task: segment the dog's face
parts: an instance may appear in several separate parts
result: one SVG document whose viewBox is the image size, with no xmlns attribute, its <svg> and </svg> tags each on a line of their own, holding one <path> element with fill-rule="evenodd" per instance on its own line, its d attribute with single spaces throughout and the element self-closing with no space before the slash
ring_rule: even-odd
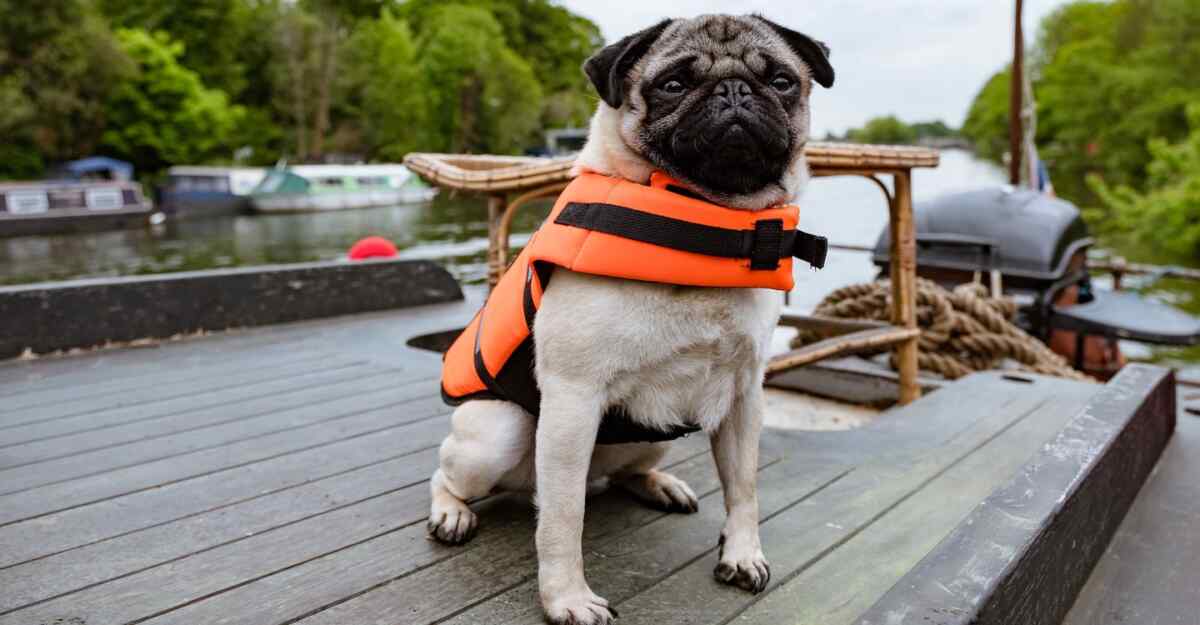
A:
<svg viewBox="0 0 1200 625">
<path fill-rule="evenodd" d="M 809 97 L 813 82 L 830 87 L 834 77 L 824 44 L 758 16 L 707 15 L 695 18 L 664 21 L 601 50 L 585 63 L 585 70 L 603 100 L 593 125 L 593 134 L 620 135 L 589 138 L 602 144 L 620 141 L 624 149 L 683 182 L 714 202 L 744 208 L 760 208 L 791 199 L 805 175 L 803 153 L 809 130 Z M 610 161 L 631 156 L 627 153 L 606 155 Z M 585 147 L 584 159 L 597 160 Z M 629 172 L 607 172 L 630 177 Z"/>
</svg>

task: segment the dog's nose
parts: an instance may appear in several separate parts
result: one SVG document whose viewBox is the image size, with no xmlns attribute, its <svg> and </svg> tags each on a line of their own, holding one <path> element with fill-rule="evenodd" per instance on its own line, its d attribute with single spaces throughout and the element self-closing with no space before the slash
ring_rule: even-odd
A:
<svg viewBox="0 0 1200 625">
<path fill-rule="evenodd" d="M 720 81 L 716 86 L 713 93 L 725 104 L 730 107 L 736 107 L 741 106 L 748 102 L 753 94 L 753 91 L 748 83 L 740 79 L 735 78 L 731 78 Z"/>
</svg>

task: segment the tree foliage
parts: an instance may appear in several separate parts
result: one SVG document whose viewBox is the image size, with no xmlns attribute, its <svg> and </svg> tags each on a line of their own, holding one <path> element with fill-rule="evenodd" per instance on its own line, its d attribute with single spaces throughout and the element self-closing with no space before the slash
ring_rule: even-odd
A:
<svg viewBox="0 0 1200 625">
<path fill-rule="evenodd" d="M 116 34 L 122 50 L 135 63 L 134 75 L 116 86 L 109 95 L 106 104 L 108 126 L 101 138 L 102 147 L 108 154 L 137 163 L 153 171 L 173 163 L 202 162 L 225 154 L 229 149 L 230 134 L 237 124 L 242 109 L 229 103 L 223 91 L 206 88 L 196 73 L 180 64 L 183 45 L 172 41 L 164 32 L 152 33 L 137 29 L 120 29 Z"/>
<path fill-rule="evenodd" d="M 501 25 L 491 13 L 479 7 L 451 4 L 435 8 L 424 21 L 424 31 L 418 45 L 418 62 L 424 70 L 427 83 L 439 87 L 429 91 L 428 143 L 434 150 L 456 152 L 479 152 L 491 147 L 501 152 L 512 152 L 526 144 L 537 125 L 542 99 L 541 88 L 529 65 L 506 45 Z"/>
<path fill-rule="evenodd" d="M 105 102 L 112 87 L 130 73 L 132 67 L 103 18 L 86 0 L 42 0 L 36 3 L 17 0 L 0 0 L 0 137 L 0 177 L 38 175 L 48 164 L 91 152 L 98 142 L 106 122 Z"/>
<path fill-rule="evenodd" d="M 1200 103 L 1194 103 L 1188 107 L 1190 134 L 1175 144 L 1160 138 L 1149 141 L 1148 148 L 1151 158 L 1146 170 L 1146 191 L 1140 191 L 1128 185 L 1110 185 L 1098 176 L 1091 177 L 1089 181 L 1106 208 L 1089 211 L 1095 220 L 1105 222 L 1110 233 L 1126 237 L 1143 247 L 1165 251 L 1169 254 L 1194 257 L 1200 254 Z"/>
<path fill-rule="evenodd" d="M 936 139 L 958 137 L 958 132 L 939 120 L 908 124 L 893 115 L 871 118 L 863 127 L 849 130 L 841 140 L 867 144 L 913 144 L 925 139 Z M 830 136 L 830 140 L 838 140 L 838 137 Z"/>
<path fill-rule="evenodd" d="M 859 143 L 888 144 L 909 144 L 915 142 L 917 138 L 917 133 L 913 127 L 903 122 L 893 115 L 871 118 L 862 128 L 850 130 L 847 134 L 847 140 Z"/>
<path fill-rule="evenodd" d="M 43 0 L 0 0 L 0 178 L 35 177 L 53 163 L 102 151 L 132 160 L 140 173 L 151 174 L 171 164 L 232 161 L 266 165 L 279 159 L 317 161 L 340 155 L 378 160 L 397 160 L 412 149 L 516 153 L 540 144 L 542 128 L 585 125 L 595 102 L 580 65 L 603 42 L 596 25 L 548 0 Z"/>
<path fill-rule="evenodd" d="M 1057 191 L 1083 205 L 1095 201 L 1084 179 L 1096 174 L 1112 185 L 1145 189 L 1150 158 L 1149 140 L 1158 137 L 1177 142 L 1187 134 L 1186 106 L 1200 99 L 1200 46 L 1200 4 L 1192 0 L 1116 0 L 1112 2 L 1078 1 L 1065 5 L 1044 20 L 1030 58 L 1038 116 L 1037 139 L 1043 159 L 1049 163 Z M 1007 69 L 992 77 L 974 100 L 963 131 L 986 157 L 1001 159 L 1007 147 L 1009 74 Z"/>
</svg>

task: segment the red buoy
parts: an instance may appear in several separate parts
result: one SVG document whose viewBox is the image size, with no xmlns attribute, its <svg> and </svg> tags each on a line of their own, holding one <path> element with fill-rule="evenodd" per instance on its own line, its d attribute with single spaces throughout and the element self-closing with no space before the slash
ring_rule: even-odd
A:
<svg viewBox="0 0 1200 625">
<path fill-rule="evenodd" d="M 372 258 L 389 258 L 397 256 L 397 248 L 392 242 L 382 237 L 376 236 L 371 236 L 362 239 L 354 243 L 351 247 L 348 253 L 349 260 L 362 260 Z"/>
</svg>

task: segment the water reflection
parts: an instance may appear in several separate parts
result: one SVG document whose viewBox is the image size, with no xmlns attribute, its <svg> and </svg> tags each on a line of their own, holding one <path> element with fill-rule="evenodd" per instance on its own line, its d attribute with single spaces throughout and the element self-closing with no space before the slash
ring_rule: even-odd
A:
<svg viewBox="0 0 1200 625">
<path fill-rule="evenodd" d="M 274 263 L 285 263 L 342 258 L 353 241 L 371 234 L 392 239 L 405 256 L 444 260 L 458 278 L 471 282 L 481 281 L 486 274 L 484 258 L 487 231 L 484 204 L 475 198 L 443 194 L 432 203 L 334 212 L 221 217 L 169 223 L 141 229 L 51 236 L 0 238 L 0 285 L 77 278 L 157 273 Z M 535 204 L 515 219 L 514 232 L 531 232 L 549 210 L 549 203 Z M 523 239 L 513 236 L 516 244 Z"/>
</svg>

